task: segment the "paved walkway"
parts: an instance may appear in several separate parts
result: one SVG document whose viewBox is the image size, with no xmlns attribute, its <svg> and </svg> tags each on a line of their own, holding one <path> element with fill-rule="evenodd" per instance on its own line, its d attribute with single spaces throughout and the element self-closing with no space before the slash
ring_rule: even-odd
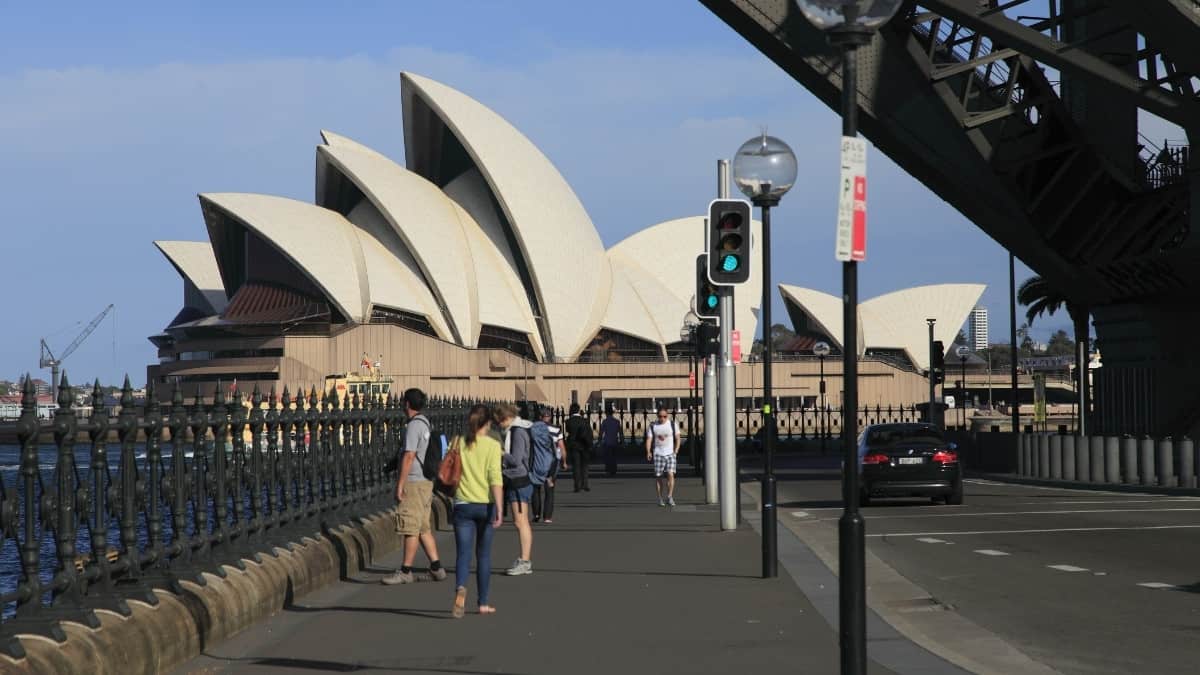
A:
<svg viewBox="0 0 1200 675">
<path fill-rule="evenodd" d="M 535 526 L 534 575 L 512 578 L 497 576 L 492 583 L 492 601 L 500 610 L 493 617 L 470 614 L 458 622 L 449 617 L 454 580 L 385 588 L 377 580 L 399 564 L 399 553 L 378 561 L 368 572 L 300 598 L 295 605 L 176 670 L 180 673 L 387 672 L 418 673 L 756 673 L 838 673 L 837 634 L 782 568 L 780 579 L 760 580 L 759 537 L 748 525 L 728 534 L 718 531 L 718 511 L 703 505 L 703 491 L 697 479 L 681 479 L 678 508 L 660 508 L 654 500 L 652 479 L 644 465 L 616 479 L 594 478 L 590 494 L 561 490 L 554 524 Z M 516 530 L 507 522 L 497 534 L 493 564 L 501 570 L 516 556 Z M 452 567 L 455 549 L 450 533 L 440 533 L 439 544 L 444 561 Z M 871 663 L 872 675 L 892 672 Z"/>
</svg>

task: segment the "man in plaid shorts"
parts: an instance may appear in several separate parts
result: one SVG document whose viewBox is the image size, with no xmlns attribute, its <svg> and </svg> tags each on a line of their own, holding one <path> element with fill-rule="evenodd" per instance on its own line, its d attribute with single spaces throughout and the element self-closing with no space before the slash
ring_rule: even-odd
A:
<svg viewBox="0 0 1200 675">
<path fill-rule="evenodd" d="M 676 506 L 673 496 L 677 463 L 677 457 L 681 443 L 677 427 L 671 419 L 666 406 L 659 406 L 657 413 L 657 421 L 648 426 L 645 441 L 645 445 L 648 461 L 653 460 L 655 469 L 656 489 L 660 506 Z M 666 500 L 664 501 L 664 483 L 666 483 Z"/>
</svg>

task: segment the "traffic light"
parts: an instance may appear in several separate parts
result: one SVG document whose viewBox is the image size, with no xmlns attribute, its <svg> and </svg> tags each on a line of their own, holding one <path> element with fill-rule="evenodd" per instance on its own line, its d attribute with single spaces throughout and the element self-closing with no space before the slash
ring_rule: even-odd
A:
<svg viewBox="0 0 1200 675">
<path fill-rule="evenodd" d="M 719 288 L 708 279 L 708 253 L 702 253 L 697 257 L 696 266 L 695 313 L 702 318 L 716 319 L 719 315 Z"/>
<path fill-rule="evenodd" d="M 936 385 L 944 382 L 945 372 L 944 359 L 945 349 L 942 341 L 932 341 L 930 349 L 930 377 Z"/>
<path fill-rule="evenodd" d="M 702 321 L 697 328 L 697 352 L 701 355 L 719 355 L 720 349 L 719 337 L 720 333 L 718 326 L 714 323 L 710 321 Z"/>
<path fill-rule="evenodd" d="M 708 278 L 714 285 L 732 285 L 744 283 L 749 280 L 751 243 L 751 208 L 749 202 L 742 200 L 719 199 L 711 202 L 709 208 L 707 245 L 709 253 Z"/>
</svg>

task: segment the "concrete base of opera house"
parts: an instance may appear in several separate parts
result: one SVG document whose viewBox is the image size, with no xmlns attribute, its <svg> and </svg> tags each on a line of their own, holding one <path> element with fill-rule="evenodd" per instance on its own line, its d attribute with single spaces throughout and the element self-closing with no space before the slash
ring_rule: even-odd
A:
<svg viewBox="0 0 1200 675">
<path fill-rule="evenodd" d="M 365 354 L 371 363 L 380 362 L 381 379 L 391 381 L 391 390 L 398 394 L 408 387 L 419 387 L 432 396 L 505 400 L 534 400 L 555 405 L 613 402 L 620 410 L 636 410 L 665 401 L 670 406 L 689 397 L 689 360 L 540 363 L 501 349 L 469 349 L 392 324 L 354 325 L 332 335 L 290 335 L 190 339 L 159 348 L 160 364 L 149 366 L 147 374 L 162 402 L 169 401 L 176 382 L 188 399 L 198 390 L 208 397 L 221 382 L 226 386 L 235 381 L 243 393 L 260 386 L 264 396 L 273 386 L 280 394 L 286 385 L 294 395 L 299 389 L 324 388 L 328 376 L 358 371 Z M 918 371 L 866 356 L 859 364 L 859 399 L 864 405 L 907 406 L 928 401 L 928 382 Z M 773 367 L 773 390 L 785 405 L 810 405 L 819 399 L 821 365 L 814 356 L 778 360 Z M 761 398 L 763 368 L 761 362 L 742 362 L 735 367 L 740 409 Z M 834 408 L 841 406 L 841 358 L 829 357 L 824 364 L 827 403 Z M 197 358 L 223 354 L 239 354 L 234 358 Z"/>
</svg>

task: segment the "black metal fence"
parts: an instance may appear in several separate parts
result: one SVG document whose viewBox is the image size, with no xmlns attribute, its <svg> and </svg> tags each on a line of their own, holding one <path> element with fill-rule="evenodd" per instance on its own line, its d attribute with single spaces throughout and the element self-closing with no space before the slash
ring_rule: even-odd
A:
<svg viewBox="0 0 1200 675">
<path fill-rule="evenodd" d="M 151 382 L 145 407 L 137 411 L 128 378 L 122 391 L 120 414 L 111 419 L 97 382 L 92 395 L 93 416 L 84 421 L 75 414 L 72 390 L 64 373 L 53 423 L 53 461 L 40 456 L 36 398 L 32 382 L 26 378 L 17 433 L 21 453 L 14 485 L 0 475 L 0 552 L 19 551 L 19 576 L 0 597 L 0 651 L 18 659 L 25 655 L 16 634 L 36 634 L 64 641 L 63 620 L 99 627 L 94 609 L 107 609 L 129 616 L 129 598 L 156 605 L 155 587 L 181 592 L 181 579 L 204 585 L 203 572 L 223 576 L 222 565 L 244 566 L 244 562 L 337 525 L 378 512 L 394 502 L 395 475 L 386 468 L 396 452 L 407 417 L 398 398 L 370 399 L 315 391 L 263 395 L 257 388 L 246 398 L 236 389 L 227 397 L 221 387 L 207 403 L 198 394 L 187 402 L 177 387 L 168 406 L 158 404 Z M 457 430 L 471 401 L 432 399 L 425 412 L 437 430 L 448 434 Z M 90 442 L 77 445 L 78 433 L 85 432 Z M 110 444 L 110 432 L 120 440 Z"/>
</svg>

